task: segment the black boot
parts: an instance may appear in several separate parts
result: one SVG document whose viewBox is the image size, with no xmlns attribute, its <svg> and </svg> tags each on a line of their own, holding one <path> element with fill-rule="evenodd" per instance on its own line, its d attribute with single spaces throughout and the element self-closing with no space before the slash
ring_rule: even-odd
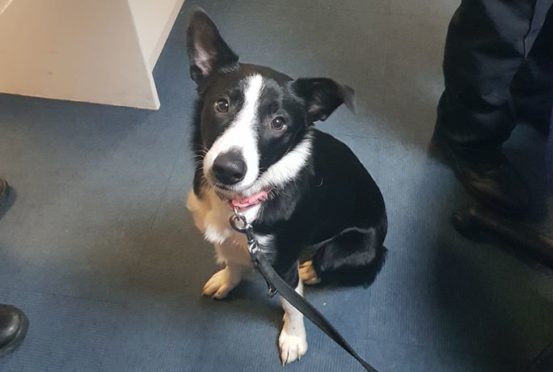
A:
<svg viewBox="0 0 553 372">
<path fill-rule="evenodd" d="M 26 334 L 28 327 L 28 319 L 22 311 L 10 305 L 0 304 L 0 357 L 14 350 L 23 340 Z"/>
<path fill-rule="evenodd" d="M 481 202 L 491 208 L 508 213 L 520 213 L 526 211 L 529 205 L 529 191 L 521 176 L 503 154 L 501 147 L 472 147 L 459 145 L 445 138 L 435 131 L 432 141 L 432 148 L 440 152 L 451 166 L 457 177 L 469 193 Z"/>
</svg>

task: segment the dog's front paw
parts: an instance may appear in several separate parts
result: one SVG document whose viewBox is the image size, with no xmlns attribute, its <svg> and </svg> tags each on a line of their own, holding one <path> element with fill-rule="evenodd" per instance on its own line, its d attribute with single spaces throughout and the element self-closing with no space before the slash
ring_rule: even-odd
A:
<svg viewBox="0 0 553 372">
<path fill-rule="evenodd" d="M 279 344 L 281 360 L 283 365 L 285 365 L 301 359 L 302 356 L 307 352 L 308 346 L 306 339 L 305 332 L 300 332 L 300 334 L 294 334 L 288 333 L 286 325 L 285 325 L 282 330 L 279 337 Z"/>
<path fill-rule="evenodd" d="M 221 299 L 225 298 L 228 294 L 240 281 L 240 274 L 230 270 L 228 266 L 213 275 L 206 283 L 203 288 L 202 294 L 205 296 L 214 298 L 215 299 Z"/>
<path fill-rule="evenodd" d="M 299 268 L 299 275 L 303 283 L 307 284 L 308 285 L 315 285 L 321 282 L 321 281 L 316 272 L 313 266 L 312 259 L 301 264 Z"/>
</svg>

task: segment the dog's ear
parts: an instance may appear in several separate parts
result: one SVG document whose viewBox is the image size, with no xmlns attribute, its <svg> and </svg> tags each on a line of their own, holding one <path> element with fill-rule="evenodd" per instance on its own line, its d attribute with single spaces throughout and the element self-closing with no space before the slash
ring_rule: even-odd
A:
<svg viewBox="0 0 553 372">
<path fill-rule="evenodd" d="M 327 119 L 337 107 L 344 103 L 353 112 L 355 112 L 354 95 L 354 90 L 349 86 L 339 84 L 332 79 L 324 78 L 300 78 L 292 82 L 292 90 L 305 101 L 307 114 L 307 118 L 310 122 L 323 121 Z"/>
<path fill-rule="evenodd" d="M 190 74 L 192 79 L 198 84 L 215 72 L 224 69 L 231 69 L 237 66 L 238 61 L 238 57 L 229 47 L 220 35 L 215 25 L 205 12 L 201 10 L 196 10 L 192 16 L 190 22 L 187 32 L 187 47 L 190 64 Z"/>
</svg>

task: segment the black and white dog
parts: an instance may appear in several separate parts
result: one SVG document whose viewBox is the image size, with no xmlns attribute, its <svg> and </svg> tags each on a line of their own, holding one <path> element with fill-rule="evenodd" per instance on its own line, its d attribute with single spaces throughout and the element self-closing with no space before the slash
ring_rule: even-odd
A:
<svg viewBox="0 0 553 372">
<path fill-rule="evenodd" d="M 277 272 L 299 293 L 303 292 L 302 282 L 308 284 L 330 281 L 371 282 L 383 263 L 386 249 L 382 245 L 388 228 L 384 202 L 380 190 L 362 164 L 345 144 L 313 127 L 314 122 L 324 120 L 342 103 L 352 107 L 353 89 L 326 78 L 301 78 L 295 80 L 284 74 L 262 66 L 239 63 L 238 58 L 221 37 L 215 25 L 204 12 L 197 11 L 192 17 L 187 36 L 191 77 L 196 82 L 199 95 L 197 106 L 193 144 L 196 166 L 193 190 L 189 195 L 188 204 L 196 225 L 208 241 L 214 244 L 218 262 L 225 267 L 212 276 L 203 287 L 203 294 L 218 299 L 224 298 L 240 281 L 244 272 L 251 266 L 245 238 L 230 227 L 229 218 L 236 208 L 253 226 L 260 247 Z M 307 346 L 303 315 L 282 299 L 284 312 L 283 327 L 279 337 L 280 354 L 283 364 L 294 362 L 307 352 Z M 312 259 L 298 267 L 300 252 L 305 248 L 312 248 L 315 252 Z"/>
</svg>

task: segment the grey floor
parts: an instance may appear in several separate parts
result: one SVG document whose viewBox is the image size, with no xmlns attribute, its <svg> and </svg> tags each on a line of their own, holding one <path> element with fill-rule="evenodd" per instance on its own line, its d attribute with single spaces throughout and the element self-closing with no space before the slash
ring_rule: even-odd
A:
<svg viewBox="0 0 553 372">
<path fill-rule="evenodd" d="M 553 273 L 503 247 L 471 242 L 458 235 L 448 222 L 451 212 L 471 202 L 448 168 L 428 156 L 427 149 L 435 118 L 435 105 L 442 86 L 440 63 L 447 24 L 457 0 L 236 1 L 187 1 L 154 72 L 163 108 L 155 112 L 0 95 L 0 174 L 14 187 L 8 204 L 0 212 L 0 302 L 17 303 L 32 320 L 27 339 L 18 351 L 0 360 L 1 371 L 359 371 L 355 363 L 311 324 L 307 325 L 310 350 L 301 362 L 281 368 L 275 344 L 281 315 L 277 301 L 266 298 L 263 282 L 256 277 L 240 286 L 227 301 L 217 302 L 199 297 L 202 284 L 216 268 L 211 248 L 195 230 L 183 203 L 192 180 L 191 154 L 188 147 L 195 90 L 188 78 L 184 36 L 185 23 L 193 5 L 201 4 L 214 18 L 227 40 L 244 60 L 265 64 L 297 76 L 329 76 L 355 87 L 359 112 L 355 115 L 342 108 L 320 127 L 350 144 L 383 190 L 389 212 L 388 261 L 375 283 L 369 288 L 324 288 L 307 290 L 307 297 L 318 306 L 364 356 L 382 371 L 518 371 L 553 338 Z M 533 184 L 536 228 L 546 232 L 553 227 L 543 185 L 543 138 L 527 126 L 520 126 L 507 146 L 508 154 Z"/>
</svg>

